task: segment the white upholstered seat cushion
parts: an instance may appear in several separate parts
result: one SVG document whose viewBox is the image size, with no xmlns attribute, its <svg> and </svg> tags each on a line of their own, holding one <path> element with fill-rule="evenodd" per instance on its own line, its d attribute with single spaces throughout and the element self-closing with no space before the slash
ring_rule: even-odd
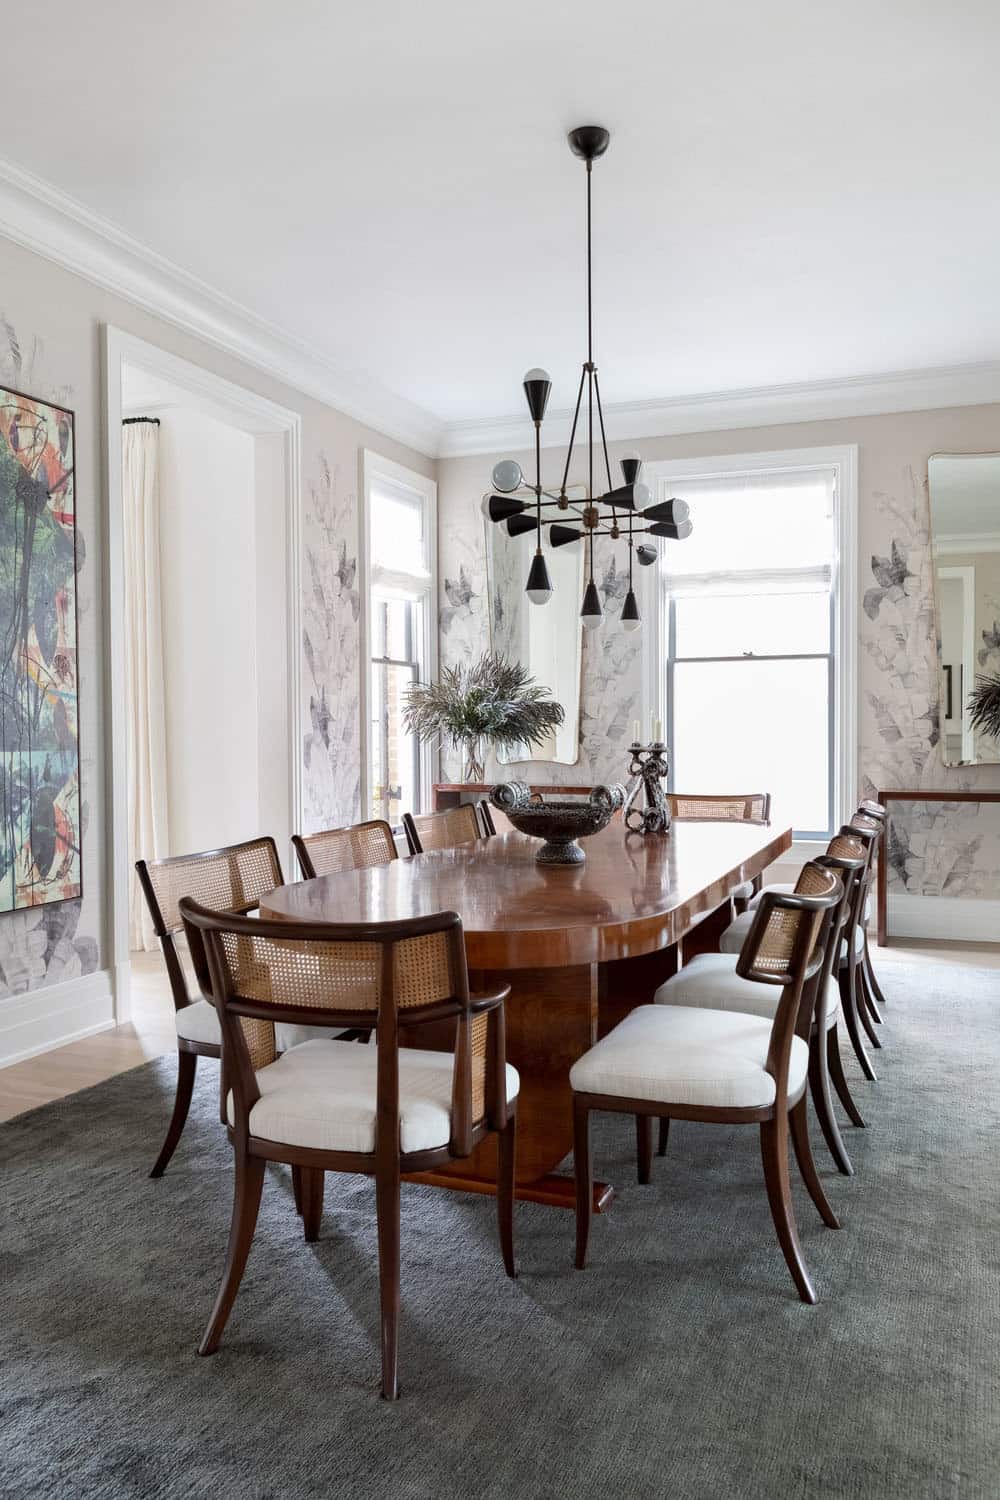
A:
<svg viewBox="0 0 1000 1500">
<path fill-rule="evenodd" d="M 656 1004 L 686 1006 L 751 1014 L 773 1020 L 782 992 L 780 987 L 743 978 L 736 974 L 737 956 L 727 953 L 699 955 L 655 991 L 654 1000 Z M 825 1025 L 829 1028 L 837 1022 L 840 1004 L 838 984 L 830 977 L 826 986 Z"/>
<path fill-rule="evenodd" d="M 794 883 L 788 882 L 786 883 L 776 883 L 765 888 L 775 892 L 786 893 L 793 893 L 795 888 Z M 866 898 L 863 919 L 866 925 L 870 919 L 872 914 L 872 901 L 869 894 Z M 753 896 L 750 907 L 756 907 L 759 903 L 760 897 L 764 892 L 760 892 Z"/>
<path fill-rule="evenodd" d="M 750 900 L 754 894 L 754 887 L 752 881 L 745 881 L 734 887 L 731 893 L 733 898 L 743 900 Z"/>
<path fill-rule="evenodd" d="M 216 1010 L 209 1001 L 201 999 L 183 1008 L 175 1013 L 177 1036 L 192 1042 L 221 1046 L 221 1030 Z M 280 1024 L 275 1027 L 277 1050 L 284 1052 L 302 1043 L 319 1038 L 329 1038 L 336 1034 L 336 1030 L 302 1025 Z"/>
<path fill-rule="evenodd" d="M 375 1148 L 377 1064 L 377 1046 L 320 1039 L 297 1045 L 256 1074 L 261 1096 L 250 1112 L 250 1134 L 262 1139 L 321 1150 L 371 1153 Z M 404 1154 L 447 1146 L 451 1133 L 451 1103 L 454 1062 L 453 1053 L 399 1048 L 400 1145 Z M 507 1064 L 507 1101 L 516 1098 L 520 1084 L 516 1070 Z M 227 1102 L 230 1123 L 234 1119 L 231 1093 Z"/>
<path fill-rule="evenodd" d="M 755 1108 L 774 1103 L 775 1081 L 765 1070 L 772 1021 L 748 1014 L 700 1008 L 653 1004 L 638 1007 L 571 1067 L 570 1084 L 578 1092 L 684 1105 L 723 1108 Z M 792 1041 L 789 1089 L 793 1094 L 803 1086 L 808 1068 L 808 1045 L 797 1036 Z"/>
</svg>

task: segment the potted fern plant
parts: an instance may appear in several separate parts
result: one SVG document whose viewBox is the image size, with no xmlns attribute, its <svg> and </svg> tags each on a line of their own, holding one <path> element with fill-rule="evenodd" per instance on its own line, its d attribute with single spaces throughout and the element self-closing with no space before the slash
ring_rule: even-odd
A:
<svg viewBox="0 0 1000 1500">
<path fill-rule="evenodd" d="M 971 724 L 974 729 L 1000 740 L 1000 675 L 977 675 L 973 689 L 968 696 L 967 705 Z"/>
<path fill-rule="evenodd" d="M 478 661 L 444 668 L 435 684 L 416 683 L 409 690 L 403 716 L 407 728 L 424 742 L 448 740 L 463 752 L 463 782 L 481 783 L 484 779 L 486 746 L 497 749 L 539 746 L 564 719 L 564 708 L 552 699 L 548 689 L 537 685 L 523 665 L 494 653 L 485 653 Z"/>
</svg>

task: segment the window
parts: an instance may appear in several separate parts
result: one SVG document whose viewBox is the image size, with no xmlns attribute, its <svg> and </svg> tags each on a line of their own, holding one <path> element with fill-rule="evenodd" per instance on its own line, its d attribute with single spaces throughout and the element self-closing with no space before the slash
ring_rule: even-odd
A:
<svg viewBox="0 0 1000 1500">
<path fill-rule="evenodd" d="M 365 817 L 381 817 L 397 828 L 403 811 L 421 812 L 429 809 L 435 767 L 432 752 L 404 730 L 403 715 L 409 685 L 432 675 L 436 669 L 436 638 L 433 603 L 436 550 L 436 485 L 422 476 L 367 451 L 364 455 L 364 577 L 366 601 L 366 633 L 369 668 L 365 685 L 366 771 L 363 795 Z"/>
<path fill-rule="evenodd" d="M 802 462 L 806 455 L 764 455 L 712 465 L 652 465 L 660 499 L 678 494 L 689 502 L 695 529 L 687 541 L 663 543 L 658 570 L 660 676 L 674 790 L 690 792 L 771 791 L 773 820 L 792 824 L 797 839 L 827 838 L 848 813 L 854 778 L 854 619 L 844 588 L 853 597 L 853 450 L 842 450 L 830 461 Z"/>
</svg>

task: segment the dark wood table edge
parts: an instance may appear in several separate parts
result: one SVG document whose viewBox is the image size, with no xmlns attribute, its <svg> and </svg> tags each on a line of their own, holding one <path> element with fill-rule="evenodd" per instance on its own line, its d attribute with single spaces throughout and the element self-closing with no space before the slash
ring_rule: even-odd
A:
<svg viewBox="0 0 1000 1500">
<path fill-rule="evenodd" d="M 889 801 L 985 802 L 1000 803 L 1000 789 L 978 791 L 934 789 L 877 789 L 876 800 L 887 809 L 886 825 L 879 850 L 876 883 L 876 944 L 882 948 L 888 944 L 887 919 L 887 863 L 886 850 L 889 831 L 888 807 Z"/>
</svg>

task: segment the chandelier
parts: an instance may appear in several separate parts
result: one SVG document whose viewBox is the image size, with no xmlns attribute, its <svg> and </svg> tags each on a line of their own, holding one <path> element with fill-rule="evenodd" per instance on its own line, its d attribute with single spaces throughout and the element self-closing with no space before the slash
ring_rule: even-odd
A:
<svg viewBox="0 0 1000 1500">
<path fill-rule="evenodd" d="M 484 498 L 483 511 L 493 523 L 504 524 L 511 537 L 536 532 L 536 548 L 525 585 L 529 601 L 540 606 L 552 597 L 553 588 L 543 549 L 543 527 L 547 527 L 551 548 L 583 543 L 587 550 L 588 577 L 580 615 L 585 628 L 595 629 L 603 622 L 603 609 L 594 576 L 594 543 L 599 535 L 628 541 L 628 587 L 620 617 L 624 630 L 637 630 L 641 620 L 633 584 L 633 561 L 647 567 L 656 561 L 656 546 L 635 540 L 645 534 L 675 540 L 685 539 L 693 530 L 686 501 L 674 498 L 652 505 L 652 493 L 639 477 L 643 460 L 633 451 L 620 460 L 622 483 L 616 487 L 612 478 L 593 342 L 591 187 L 593 162 L 606 152 L 611 135 L 601 126 L 584 126 L 568 133 L 571 151 L 586 163 L 587 205 L 587 357 L 583 364 L 559 490 L 544 489 L 541 474 L 541 427 L 551 391 L 551 380 L 545 369 L 533 368 L 524 376 L 523 387 L 535 434 L 535 484 L 526 481 L 519 462 L 509 458 L 499 460 L 492 471 L 493 492 Z M 587 400 L 588 479 L 585 496 L 577 494 L 582 486 L 568 483 L 585 388 Z M 598 434 L 607 489 L 595 496 L 595 438 Z"/>
</svg>

